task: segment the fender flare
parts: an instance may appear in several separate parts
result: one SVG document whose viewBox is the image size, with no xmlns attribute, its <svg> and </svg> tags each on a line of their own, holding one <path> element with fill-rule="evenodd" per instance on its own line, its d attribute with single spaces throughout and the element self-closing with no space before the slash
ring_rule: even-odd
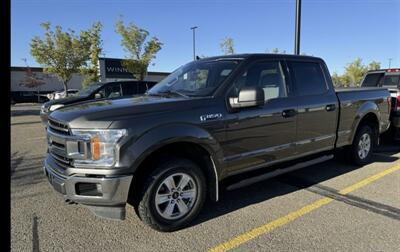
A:
<svg viewBox="0 0 400 252">
<path fill-rule="evenodd" d="M 360 123 L 364 118 L 367 114 L 371 114 L 371 113 L 375 115 L 378 121 L 378 128 L 379 126 L 379 122 L 381 117 L 378 105 L 376 103 L 372 102 L 367 102 L 363 104 L 358 108 L 358 109 L 355 116 L 355 120 L 353 122 L 352 126 L 351 139 L 351 143 L 353 142 L 354 138 Z"/>
<path fill-rule="evenodd" d="M 134 173 L 146 158 L 159 149 L 170 144 L 183 142 L 188 143 L 195 144 L 203 148 L 208 154 L 214 171 L 211 180 L 212 185 L 215 185 L 215 188 L 212 188 L 211 195 L 213 200 L 218 201 L 219 195 L 219 180 L 221 173 L 221 165 L 223 158 L 222 150 L 218 142 L 209 132 L 202 128 L 191 124 L 168 124 L 153 128 L 147 131 L 138 137 L 132 139 L 120 150 L 124 152 L 122 156 L 123 159 L 130 159 L 123 162 L 130 163 L 130 173 Z"/>
</svg>

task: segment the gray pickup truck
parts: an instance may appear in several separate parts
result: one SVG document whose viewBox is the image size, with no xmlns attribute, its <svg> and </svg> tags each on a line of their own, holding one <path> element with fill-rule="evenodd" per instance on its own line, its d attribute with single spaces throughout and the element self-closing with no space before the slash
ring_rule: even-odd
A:
<svg viewBox="0 0 400 252">
<path fill-rule="evenodd" d="M 141 220 L 156 230 L 171 231 L 185 227 L 198 215 L 206 198 L 218 201 L 221 182 L 245 172 L 258 170 L 274 176 L 332 158 L 332 152 L 339 148 L 347 148 L 346 154 L 353 163 L 360 165 L 368 163 L 381 133 L 389 128 L 390 94 L 386 88 L 372 88 L 335 90 L 324 60 L 315 57 L 271 54 L 242 54 L 207 58 L 191 62 L 179 68 L 142 96 L 116 100 L 101 100 L 73 106 L 67 106 L 50 113 L 47 130 L 48 151 L 44 164 L 44 171 L 54 189 L 63 195 L 66 201 L 85 205 L 98 216 L 124 220 L 126 202 L 132 204 Z"/>
</svg>

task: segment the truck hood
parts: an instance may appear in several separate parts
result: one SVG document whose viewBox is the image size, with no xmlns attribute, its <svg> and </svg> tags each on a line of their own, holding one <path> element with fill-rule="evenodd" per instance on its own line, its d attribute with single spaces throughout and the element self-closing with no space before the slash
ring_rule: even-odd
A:
<svg viewBox="0 0 400 252">
<path fill-rule="evenodd" d="M 156 113 L 164 113 L 171 110 L 172 105 L 175 111 L 177 107 L 175 102 L 187 100 L 185 98 L 175 97 L 165 98 L 167 97 L 149 96 L 145 95 L 130 98 L 113 100 L 103 100 L 83 103 L 62 108 L 55 111 L 50 114 L 50 118 L 63 122 L 68 123 L 70 128 L 108 128 L 114 121 L 132 118 L 133 116 L 144 115 L 151 112 Z"/>
<path fill-rule="evenodd" d="M 69 96 L 69 97 L 53 100 L 51 100 L 45 103 L 44 106 L 46 108 L 50 108 L 51 105 L 62 104 L 62 105 L 66 105 L 78 102 L 88 97 L 86 96 Z"/>
</svg>

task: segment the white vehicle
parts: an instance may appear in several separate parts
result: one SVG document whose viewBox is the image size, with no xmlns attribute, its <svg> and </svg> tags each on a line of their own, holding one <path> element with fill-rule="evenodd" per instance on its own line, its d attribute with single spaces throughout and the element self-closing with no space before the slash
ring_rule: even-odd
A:
<svg viewBox="0 0 400 252">
<path fill-rule="evenodd" d="M 52 93 L 47 95 L 47 96 L 49 99 L 50 100 L 55 100 L 59 99 L 64 98 L 66 97 L 65 92 L 66 91 L 56 91 Z M 80 91 L 77 89 L 68 89 L 67 92 L 68 92 L 68 96 L 76 94 L 76 93 Z"/>
</svg>

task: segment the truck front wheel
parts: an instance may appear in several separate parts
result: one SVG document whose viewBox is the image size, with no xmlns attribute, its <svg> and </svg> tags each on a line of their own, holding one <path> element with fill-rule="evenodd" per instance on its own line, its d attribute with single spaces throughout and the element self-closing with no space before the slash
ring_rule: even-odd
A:
<svg viewBox="0 0 400 252">
<path fill-rule="evenodd" d="M 206 184 L 204 174 L 197 164 L 187 159 L 179 158 L 173 158 L 159 164 L 156 168 L 150 175 L 142 188 L 142 192 L 139 196 L 139 200 L 136 210 L 141 220 L 154 229 L 161 231 L 173 231 L 187 226 L 199 213 L 205 201 L 206 189 Z"/>
<path fill-rule="evenodd" d="M 350 160 L 357 165 L 361 166 L 366 164 L 370 162 L 373 153 L 375 142 L 375 135 L 373 130 L 370 125 L 366 124 L 360 127 L 356 134 L 352 144 L 350 147 L 349 156 Z"/>
</svg>

